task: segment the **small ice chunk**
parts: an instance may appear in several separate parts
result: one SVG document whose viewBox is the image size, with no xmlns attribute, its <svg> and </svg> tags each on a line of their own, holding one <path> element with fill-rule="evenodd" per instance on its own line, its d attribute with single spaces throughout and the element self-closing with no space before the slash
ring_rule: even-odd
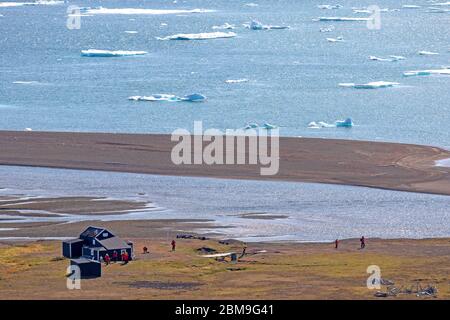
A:
<svg viewBox="0 0 450 320">
<path fill-rule="evenodd" d="M 237 33 L 231 32 L 211 32 L 209 33 L 185 34 L 177 34 L 160 38 L 156 38 L 159 40 L 204 40 L 211 39 L 224 38 L 228 38 L 235 37 Z"/>
<path fill-rule="evenodd" d="M 338 22 L 343 21 L 341 22 L 348 21 L 368 21 L 372 19 L 373 18 L 368 18 L 346 17 L 320 17 L 316 19 L 313 20 L 318 21 L 334 21 Z"/>
<path fill-rule="evenodd" d="M 160 101 L 177 102 L 181 101 L 194 102 L 202 102 L 206 100 L 206 97 L 201 94 L 196 93 L 192 94 L 181 97 L 171 94 L 155 94 L 148 96 L 132 96 L 128 98 L 129 100 L 136 101 L 143 101 L 156 102 Z"/>
<path fill-rule="evenodd" d="M 213 26 L 212 29 L 221 30 L 227 30 L 234 29 L 237 27 L 233 24 L 225 23 L 223 25 L 217 26 Z"/>
<path fill-rule="evenodd" d="M 139 32 L 135 31 L 124 31 L 125 33 L 130 34 L 136 34 Z"/>
<path fill-rule="evenodd" d="M 243 79 L 233 79 L 225 80 L 225 83 L 231 84 L 240 83 L 248 82 L 249 80 L 245 78 L 241 78 Z"/>
<path fill-rule="evenodd" d="M 262 127 L 263 128 L 269 130 L 277 128 L 277 126 L 275 125 L 273 125 L 269 123 L 264 123 Z"/>
<path fill-rule="evenodd" d="M 402 5 L 402 8 L 405 9 L 418 9 L 422 7 L 418 5 L 417 5 Z"/>
<path fill-rule="evenodd" d="M 83 50 L 81 51 L 81 55 L 85 57 L 115 57 L 128 56 L 143 55 L 148 53 L 145 51 L 133 51 L 119 50 L 115 51 L 107 50 L 89 49 L 87 50 Z"/>
<path fill-rule="evenodd" d="M 402 56 L 400 56 L 390 55 L 389 58 L 385 58 L 374 56 L 369 56 L 369 60 L 376 61 L 389 62 L 393 62 L 403 60 L 406 58 Z"/>
<path fill-rule="evenodd" d="M 418 54 L 421 55 L 425 56 L 434 55 L 438 55 L 440 54 L 436 52 L 426 51 L 419 51 Z"/>
<path fill-rule="evenodd" d="M 254 129 L 259 127 L 260 126 L 256 123 L 247 123 L 245 127 L 244 126 L 244 130 Z"/>
<path fill-rule="evenodd" d="M 344 42 L 344 40 L 342 36 L 340 36 L 336 38 L 327 38 L 325 39 L 329 42 L 335 43 L 336 42 Z"/>
<path fill-rule="evenodd" d="M 419 76 L 438 75 L 450 75 L 450 69 L 446 68 L 442 68 L 444 69 L 419 70 L 409 71 L 403 73 L 404 76 Z"/>
<path fill-rule="evenodd" d="M 375 82 L 364 83 L 366 84 L 345 83 L 340 83 L 339 86 L 344 87 L 349 87 L 357 89 L 369 89 L 386 88 L 395 86 L 400 84 L 397 82 L 377 81 L 373 81 Z"/>
<path fill-rule="evenodd" d="M 23 130 L 29 132 L 32 131 L 32 128 L 27 127 L 28 128 L 26 128 Z"/>
<path fill-rule="evenodd" d="M 246 27 L 252 30 L 268 30 L 283 29 L 287 29 L 291 28 L 289 26 L 273 25 L 264 25 L 260 22 L 256 20 L 252 20 L 250 24 L 245 24 L 245 28 Z"/>
<path fill-rule="evenodd" d="M 338 4 L 334 5 L 330 5 L 326 4 L 324 5 L 318 5 L 316 6 L 320 9 L 325 9 L 329 10 L 334 9 L 339 9 L 343 7 L 343 6 Z"/>
<path fill-rule="evenodd" d="M 256 3 L 245 3 L 244 6 L 249 7 L 257 7 L 260 6 Z"/>
</svg>

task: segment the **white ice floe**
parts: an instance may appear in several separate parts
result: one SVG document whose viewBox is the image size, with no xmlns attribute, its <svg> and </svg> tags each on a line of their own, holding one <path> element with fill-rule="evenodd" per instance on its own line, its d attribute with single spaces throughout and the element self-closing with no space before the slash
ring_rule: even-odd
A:
<svg viewBox="0 0 450 320">
<path fill-rule="evenodd" d="M 319 121 L 317 122 L 313 121 L 308 124 L 308 128 L 312 129 L 329 128 L 349 128 L 354 126 L 354 124 L 351 118 L 348 118 L 344 120 L 338 120 L 333 123 L 328 123 L 323 121 Z"/>
<path fill-rule="evenodd" d="M 450 9 L 438 7 L 439 8 L 433 7 L 429 7 L 427 11 L 429 13 L 450 13 Z"/>
<path fill-rule="evenodd" d="M 405 9 L 418 9 L 422 7 L 418 5 L 417 5 L 402 5 L 402 8 Z"/>
<path fill-rule="evenodd" d="M 232 32 L 209 32 L 211 33 L 207 33 L 185 34 L 177 34 L 169 36 L 163 37 L 157 37 L 158 40 L 205 40 L 210 39 L 227 38 L 231 38 L 236 36 L 236 33 Z"/>
<path fill-rule="evenodd" d="M 127 56 L 144 55 L 148 53 L 145 51 L 135 51 L 117 50 L 115 51 L 107 50 L 89 49 L 87 50 L 83 50 L 81 51 L 81 55 L 87 57 L 118 57 Z"/>
<path fill-rule="evenodd" d="M 357 89 L 373 89 L 384 88 L 393 87 L 399 85 L 399 83 L 397 82 L 377 81 L 373 81 L 375 82 L 364 83 L 366 84 L 346 83 L 339 83 L 339 86 L 344 87 L 349 87 Z"/>
<path fill-rule="evenodd" d="M 256 20 L 252 20 L 250 24 L 244 24 L 245 27 L 250 29 L 253 30 L 270 30 L 283 29 L 287 29 L 291 28 L 289 26 L 273 25 L 264 25 L 260 22 Z"/>
<path fill-rule="evenodd" d="M 161 101 L 178 102 L 182 101 L 193 102 L 202 102 L 206 101 L 207 98 L 203 95 L 202 94 L 194 93 L 195 94 L 186 95 L 182 97 L 170 94 L 155 94 L 148 96 L 133 96 L 129 97 L 129 100 L 136 101 L 145 101 L 156 102 Z"/>
<path fill-rule="evenodd" d="M 46 1 L 42 0 L 41 1 L 27 2 L 0 2 L 0 8 L 3 7 L 9 7 L 28 6 L 47 5 L 59 5 L 64 3 L 64 1 L 56 1 L 50 0 Z"/>
<path fill-rule="evenodd" d="M 338 4 L 334 5 L 330 5 L 326 4 L 324 5 L 318 5 L 316 6 L 320 9 L 325 9 L 329 10 L 334 9 L 339 9 L 343 7 L 343 6 Z"/>
<path fill-rule="evenodd" d="M 336 21 L 334 22 L 343 21 L 367 21 L 372 20 L 372 18 L 358 17 L 320 17 L 316 19 L 312 19 L 315 21 Z"/>
<path fill-rule="evenodd" d="M 33 129 L 28 127 L 23 130 L 27 132 L 33 131 L 31 130 Z"/>
<path fill-rule="evenodd" d="M 245 3 L 244 6 L 249 7 L 257 7 L 260 6 L 256 3 Z"/>
<path fill-rule="evenodd" d="M 335 43 L 336 42 L 343 42 L 345 41 L 342 36 L 338 36 L 340 37 L 332 38 L 327 38 L 325 39 L 329 42 Z"/>
<path fill-rule="evenodd" d="M 234 29 L 237 27 L 233 24 L 225 23 L 223 25 L 215 26 L 212 27 L 212 29 L 219 30 L 227 30 Z"/>
<path fill-rule="evenodd" d="M 38 81 L 13 81 L 13 84 L 29 85 L 35 85 L 42 84 Z"/>
<path fill-rule="evenodd" d="M 183 9 L 157 9 L 135 8 L 110 8 L 99 7 L 95 8 L 91 8 L 85 11 L 90 14 L 105 15 L 109 14 L 110 15 L 160 15 L 179 14 L 202 13 L 206 13 L 215 12 L 215 10 L 205 9 L 193 9 L 189 10 Z"/>
<path fill-rule="evenodd" d="M 369 60 L 375 61 L 390 62 L 394 62 L 402 60 L 405 60 L 406 58 L 402 56 L 390 55 L 389 58 L 385 58 L 374 56 L 369 56 Z"/>
<path fill-rule="evenodd" d="M 245 78 L 241 78 L 243 79 L 233 79 L 225 80 L 225 83 L 231 84 L 240 83 L 248 82 L 249 80 Z"/>
<path fill-rule="evenodd" d="M 404 72 L 403 75 L 407 77 L 410 76 L 419 76 L 438 75 L 450 75 L 450 68 L 442 68 L 444 69 L 440 69 L 420 70 L 416 70 Z"/>
<path fill-rule="evenodd" d="M 137 31 L 124 31 L 125 33 L 130 34 L 136 34 L 139 32 Z"/>
<path fill-rule="evenodd" d="M 418 54 L 420 55 L 427 56 L 434 55 L 438 55 L 440 54 L 436 52 L 426 51 L 419 51 Z"/>
</svg>

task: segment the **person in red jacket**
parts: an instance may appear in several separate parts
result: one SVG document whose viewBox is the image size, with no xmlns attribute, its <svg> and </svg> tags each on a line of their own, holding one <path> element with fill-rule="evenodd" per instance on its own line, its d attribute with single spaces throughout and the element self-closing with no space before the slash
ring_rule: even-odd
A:
<svg viewBox="0 0 450 320">
<path fill-rule="evenodd" d="M 110 258 L 109 254 L 107 253 L 104 257 L 104 261 L 106 265 L 109 265 L 111 259 Z"/>
<path fill-rule="evenodd" d="M 128 253 L 125 251 L 122 253 L 122 260 L 124 265 L 128 263 L 129 257 Z"/>
<path fill-rule="evenodd" d="M 175 240 L 172 240 L 171 244 L 172 248 L 172 251 L 175 251 L 176 247 L 176 243 Z"/>
</svg>

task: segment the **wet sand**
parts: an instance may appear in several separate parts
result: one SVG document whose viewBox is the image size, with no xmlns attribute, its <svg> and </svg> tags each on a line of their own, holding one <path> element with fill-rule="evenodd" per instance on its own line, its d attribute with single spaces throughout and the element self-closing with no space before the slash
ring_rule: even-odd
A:
<svg viewBox="0 0 450 320">
<path fill-rule="evenodd" d="M 328 183 L 372 187 L 388 189 L 450 195 L 450 168 L 435 166 L 435 161 L 450 157 L 450 152 L 436 147 L 407 144 L 308 138 L 280 138 L 280 169 L 277 175 L 269 176 L 260 176 L 260 165 L 176 165 L 172 163 L 170 156 L 172 148 L 177 142 L 171 142 L 169 135 L 92 133 L 28 132 L 0 131 L 0 165 L 15 165 L 141 173 L 152 174 L 227 178 L 277 180 Z"/>
</svg>

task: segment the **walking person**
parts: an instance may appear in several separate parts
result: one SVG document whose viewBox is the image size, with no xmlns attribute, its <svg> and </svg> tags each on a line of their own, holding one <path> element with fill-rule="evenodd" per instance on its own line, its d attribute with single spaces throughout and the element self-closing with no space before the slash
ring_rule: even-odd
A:
<svg viewBox="0 0 450 320">
<path fill-rule="evenodd" d="M 172 248 L 172 251 L 175 251 L 176 247 L 176 243 L 175 240 L 172 240 L 171 244 Z"/>
<path fill-rule="evenodd" d="M 335 249 L 338 249 L 339 241 L 337 238 L 335 241 Z"/>
<path fill-rule="evenodd" d="M 365 247 L 365 238 L 363 235 L 360 240 L 360 249 L 364 249 Z"/>
</svg>

